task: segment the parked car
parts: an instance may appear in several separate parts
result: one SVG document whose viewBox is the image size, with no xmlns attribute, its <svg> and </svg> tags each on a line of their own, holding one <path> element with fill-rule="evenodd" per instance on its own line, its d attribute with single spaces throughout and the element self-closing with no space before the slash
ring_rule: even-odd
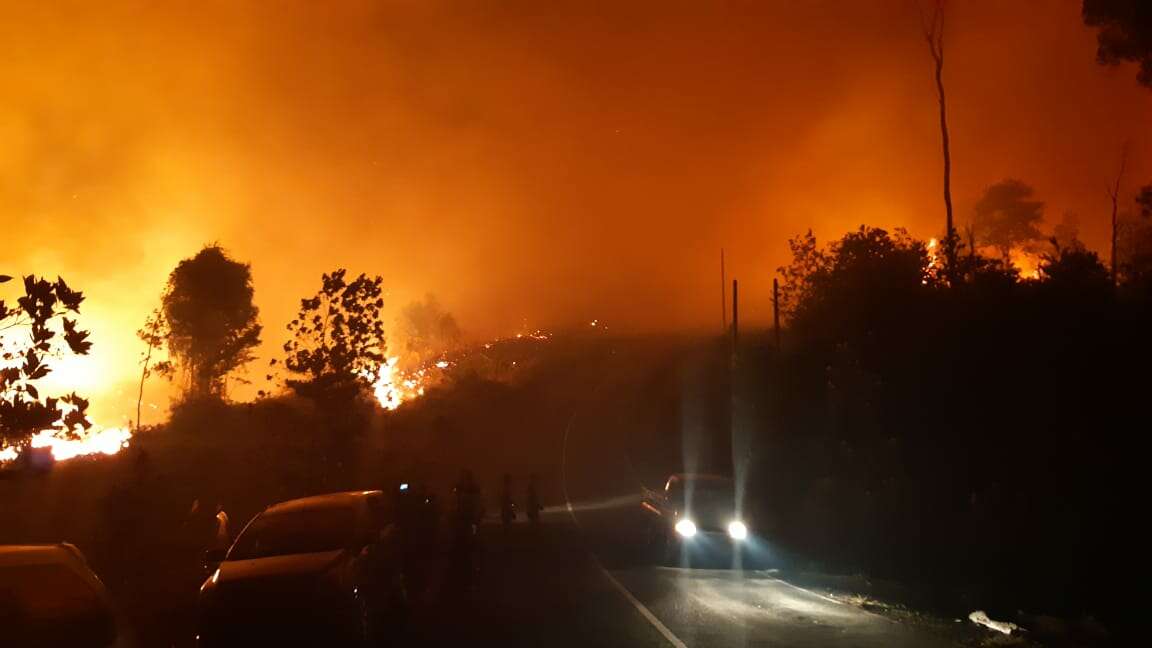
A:
<svg viewBox="0 0 1152 648">
<path fill-rule="evenodd" d="M 126 629 L 118 619 L 112 600 L 100 579 L 91 571 L 83 554 L 74 545 L 61 543 L 48 545 L 20 545 L 0 546 L 0 645 L 27 648 L 104 648 L 129 645 Z"/>
<path fill-rule="evenodd" d="M 250 645 L 370 645 L 393 632 L 403 620 L 406 593 L 398 544 L 387 503 L 380 490 L 329 494 L 274 504 L 253 518 L 224 555 L 213 550 L 205 557 L 213 571 L 201 587 L 198 604 L 197 639 L 199 646 Z"/>
</svg>

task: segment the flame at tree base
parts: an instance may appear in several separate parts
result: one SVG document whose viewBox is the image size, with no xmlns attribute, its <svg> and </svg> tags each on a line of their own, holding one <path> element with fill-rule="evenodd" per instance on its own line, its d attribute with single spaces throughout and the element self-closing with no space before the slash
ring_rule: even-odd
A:
<svg viewBox="0 0 1152 648">
<path fill-rule="evenodd" d="M 374 395 L 382 408 L 389 410 L 394 410 L 404 403 L 424 395 L 427 386 L 430 380 L 429 369 L 425 367 L 406 372 L 397 367 L 399 357 L 389 357 L 380 369 L 378 377 L 373 384 Z M 440 361 L 435 364 L 436 369 L 446 369 L 450 364 L 445 361 Z"/>
</svg>

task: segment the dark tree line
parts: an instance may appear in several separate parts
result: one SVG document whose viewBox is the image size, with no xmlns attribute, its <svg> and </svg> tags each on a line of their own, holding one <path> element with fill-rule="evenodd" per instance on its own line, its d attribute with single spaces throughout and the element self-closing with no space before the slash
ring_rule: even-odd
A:
<svg viewBox="0 0 1152 648">
<path fill-rule="evenodd" d="M 1119 549 L 1117 527 L 1130 519 L 1138 440 L 1143 434 L 1147 380 L 1141 377 L 1152 364 L 1152 289 L 1128 275 L 1117 289 L 1099 256 L 1082 245 L 1051 245 L 1042 256 L 1039 279 L 1025 280 L 1004 258 L 987 258 L 960 247 L 955 282 L 934 269 L 926 244 L 903 233 L 863 227 L 822 248 L 810 234 L 793 240 L 794 262 L 783 269 L 790 320 L 785 350 L 772 371 L 781 392 L 761 442 L 762 474 L 781 538 L 813 555 L 837 556 L 847 568 L 862 566 L 874 573 L 971 585 L 991 596 L 1022 588 L 1053 610 L 1106 610 L 1110 588 L 1097 586 L 1122 564 L 1107 564 Z M 1069 564 L 1068 555 L 1093 559 Z"/>
</svg>

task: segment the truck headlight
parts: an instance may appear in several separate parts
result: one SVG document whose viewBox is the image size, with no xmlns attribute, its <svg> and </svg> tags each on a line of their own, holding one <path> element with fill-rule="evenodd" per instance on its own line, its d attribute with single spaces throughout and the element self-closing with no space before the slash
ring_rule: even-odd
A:
<svg viewBox="0 0 1152 648">
<path fill-rule="evenodd" d="M 690 520 L 685 518 L 678 521 L 675 525 L 675 529 L 682 537 L 689 538 L 695 535 L 697 531 L 696 525 Z"/>
<path fill-rule="evenodd" d="M 740 521 L 733 521 L 727 526 L 728 533 L 731 538 L 735 540 L 742 540 L 746 538 L 748 533 L 746 525 Z"/>
</svg>

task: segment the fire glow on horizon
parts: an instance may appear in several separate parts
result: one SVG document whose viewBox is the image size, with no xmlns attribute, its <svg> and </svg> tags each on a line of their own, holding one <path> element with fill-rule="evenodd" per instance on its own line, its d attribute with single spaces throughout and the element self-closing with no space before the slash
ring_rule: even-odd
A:
<svg viewBox="0 0 1152 648">
<path fill-rule="evenodd" d="M 65 461 L 79 457 L 96 456 L 112 456 L 129 446 L 133 433 L 128 427 L 104 427 L 94 424 L 90 429 L 79 431 L 71 437 L 62 429 L 48 429 L 35 433 L 28 446 L 35 449 L 48 448 L 55 461 Z M 455 362 L 442 357 L 416 369 L 404 370 L 399 365 L 399 356 L 392 356 L 386 360 L 373 384 L 373 394 L 381 407 L 389 411 L 394 411 L 404 404 L 422 397 L 427 389 L 444 380 L 444 372 L 454 366 Z M 497 339 L 482 345 L 485 350 L 500 342 L 525 339 L 541 343 L 552 338 L 552 333 L 537 329 L 527 333 L 518 333 L 514 337 Z M 0 447 L 0 465 L 17 460 L 20 455 L 20 448 L 13 446 Z"/>
</svg>

